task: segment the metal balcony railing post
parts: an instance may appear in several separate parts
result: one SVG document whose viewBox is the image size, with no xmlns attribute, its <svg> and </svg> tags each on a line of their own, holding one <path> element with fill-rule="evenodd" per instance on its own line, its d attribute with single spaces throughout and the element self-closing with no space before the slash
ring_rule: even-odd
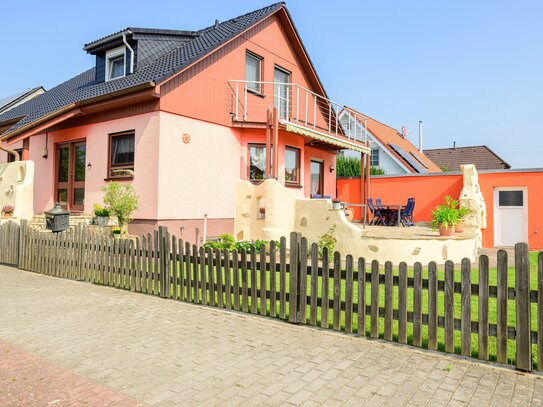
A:
<svg viewBox="0 0 543 407">
<path fill-rule="evenodd" d="M 317 97 L 318 96 L 314 95 L 314 107 L 313 122 L 313 126 L 315 129 L 316 125 L 316 118 L 317 102 Z"/>
<path fill-rule="evenodd" d="M 239 83 L 236 82 L 235 101 L 235 118 L 237 122 L 239 119 Z"/>
<path fill-rule="evenodd" d="M 308 99 L 309 93 L 306 91 L 305 109 L 305 124 L 307 127 L 308 121 Z"/>
<path fill-rule="evenodd" d="M 296 86 L 296 122 L 299 122 L 299 88 L 300 87 Z"/>
<path fill-rule="evenodd" d="M 247 88 L 248 88 L 247 84 L 245 84 L 244 89 L 244 121 L 248 120 L 247 119 Z"/>
</svg>

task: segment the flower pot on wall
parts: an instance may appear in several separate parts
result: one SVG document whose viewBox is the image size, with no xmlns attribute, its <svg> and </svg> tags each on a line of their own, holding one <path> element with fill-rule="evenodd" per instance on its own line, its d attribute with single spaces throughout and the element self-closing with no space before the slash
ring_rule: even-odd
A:
<svg viewBox="0 0 543 407">
<path fill-rule="evenodd" d="M 97 219 L 97 224 L 102 227 L 104 227 L 108 225 L 109 221 L 109 217 L 98 216 L 96 219 Z"/>
<path fill-rule="evenodd" d="M 332 205 L 334 210 L 340 210 L 342 209 L 342 205 L 341 202 L 333 202 L 333 204 Z"/>
<path fill-rule="evenodd" d="M 439 226 L 439 235 L 442 236 L 453 236 L 455 232 L 455 226 L 446 227 L 442 226 Z"/>
<path fill-rule="evenodd" d="M 458 222 L 458 223 L 455 227 L 455 232 L 458 233 L 462 233 L 464 230 L 464 221 L 463 219 Z"/>
</svg>

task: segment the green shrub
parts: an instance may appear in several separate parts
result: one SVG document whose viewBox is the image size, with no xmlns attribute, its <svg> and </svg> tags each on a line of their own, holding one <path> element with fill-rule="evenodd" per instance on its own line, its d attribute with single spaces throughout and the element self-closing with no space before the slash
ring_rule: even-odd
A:
<svg viewBox="0 0 543 407">
<path fill-rule="evenodd" d="M 324 234 L 319 238 L 318 244 L 319 256 L 322 257 L 323 255 L 323 250 L 325 247 L 328 249 L 328 253 L 330 254 L 334 252 L 336 243 L 337 243 L 337 239 L 334 235 L 336 226 L 334 225 Z"/>
<path fill-rule="evenodd" d="M 103 200 L 106 207 L 118 218 L 119 226 L 125 226 L 132 220 L 132 216 L 138 207 L 138 198 L 133 187 L 129 184 L 120 184 L 116 182 L 111 182 L 101 190 L 105 193 Z"/>
<path fill-rule="evenodd" d="M 338 155 L 336 159 L 337 176 L 342 177 L 360 177 L 360 166 L 361 166 L 359 158 L 350 156 Z M 370 167 L 370 175 L 385 175 L 385 170 L 375 167 Z"/>
<path fill-rule="evenodd" d="M 94 215 L 98 217 L 108 217 L 110 216 L 110 212 L 109 208 L 100 206 L 99 204 L 95 204 L 93 208 L 94 210 Z"/>
</svg>

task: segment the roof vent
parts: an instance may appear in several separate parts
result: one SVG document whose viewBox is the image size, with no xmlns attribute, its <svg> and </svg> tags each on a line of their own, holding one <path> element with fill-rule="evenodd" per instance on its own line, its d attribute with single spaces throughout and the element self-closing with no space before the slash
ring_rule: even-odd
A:
<svg viewBox="0 0 543 407">
<path fill-rule="evenodd" d="M 406 139 L 407 135 L 407 131 L 405 126 L 402 126 L 401 130 L 401 134 L 402 138 Z"/>
<path fill-rule="evenodd" d="M 214 29 L 217 29 L 219 25 L 219 20 L 217 19 L 215 20 Z"/>
</svg>

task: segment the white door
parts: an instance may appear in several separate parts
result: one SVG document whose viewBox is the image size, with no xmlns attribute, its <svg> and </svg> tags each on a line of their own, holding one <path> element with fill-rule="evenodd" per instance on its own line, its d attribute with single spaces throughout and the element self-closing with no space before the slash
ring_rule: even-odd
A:
<svg viewBox="0 0 543 407">
<path fill-rule="evenodd" d="M 525 188 L 495 188 L 494 198 L 495 218 L 494 222 L 495 226 L 495 246 L 513 246 L 517 243 L 522 242 L 527 242 L 527 192 Z"/>
</svg>

